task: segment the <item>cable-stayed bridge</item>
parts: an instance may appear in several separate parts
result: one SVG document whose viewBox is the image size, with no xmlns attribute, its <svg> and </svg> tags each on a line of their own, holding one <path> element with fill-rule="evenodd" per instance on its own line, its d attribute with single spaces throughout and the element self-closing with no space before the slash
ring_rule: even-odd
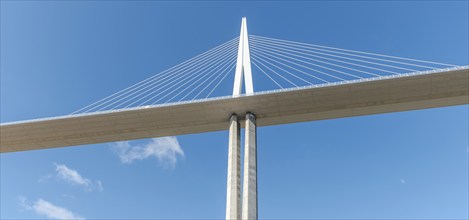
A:
<svg viewBox="0 0 469 220">
<path fill-rule="evenodd" d="M 230 129 L 229 148 L 227 198 L 227 219 L 256 219 L 257 213 L 256 126 L 263 126 L 335 118 L 465 104 L 469 104 L 469 67 L 338 48 L 247 34 L 247 21 L 243 18 L 240 36 L 215 47 L 180 64 L 64 116 L 1 124 L 0 153 L 69 146 L 205 132 Z M 241 191 L 240 162 L 240 127 L 245 127 L 245 150 L 243 186 Z"/>
</svg>

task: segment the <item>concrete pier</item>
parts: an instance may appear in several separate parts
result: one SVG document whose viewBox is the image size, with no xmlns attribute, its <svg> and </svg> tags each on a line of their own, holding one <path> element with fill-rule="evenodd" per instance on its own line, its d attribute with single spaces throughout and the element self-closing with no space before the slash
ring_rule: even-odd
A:
<svg viewBox="0 0 469 220">
<path fill-rule="evenodd" d="M 241 203 L 240 198 L 241 194 L 240 179 L 240 127 L 239 123 L 237 119 L 237 115 L 233 114 L 230 119 L 229 136 L 228 163 L 227 184 L 227 191 L 226 214 L 226 219 L 234 220 L 235 219 L 240 219 L 241 215 Z"/>
<path fill-rule="evenodd" d="M 242 219 L 257 220 L 258 215 L 257 210 L 258 205 L 257 202 L 257 147 L 256 120 L 255 115 L 251 113 L 247 113 L 245 121 L 245 136 L 244 157 L 244 161 L 243 190 L 242 213 Z"/>
</svg>

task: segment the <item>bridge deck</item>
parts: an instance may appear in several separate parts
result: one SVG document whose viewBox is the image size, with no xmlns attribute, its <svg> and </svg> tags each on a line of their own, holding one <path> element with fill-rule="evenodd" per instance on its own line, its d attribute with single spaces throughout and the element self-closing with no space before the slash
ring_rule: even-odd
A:
<svg viewBox="0 0 469 220">
<path fill-rule="evenodd" d="M 139 108 L 117 111 L 68 116 L 38 120 L 1 124 L 0 129 L 0 152 L 9 152 L 109 142 L 214 131 L 228 129 L 230 115 L 236 113 L 242 118 L 247 111 L 256 114 L 258 125 L 262 126 L 328 119 L 382 113 L 465 104 L 469 104 L 469 69 L 465 67 L 450 69 L 438 72 L 347 83 L 295 89 L 283 91 L 258 93 L 250 96 L 243 96 L 235 98 L 219 98 L 187 103 L 178 103 L 170 105 Z"/>
</svg>

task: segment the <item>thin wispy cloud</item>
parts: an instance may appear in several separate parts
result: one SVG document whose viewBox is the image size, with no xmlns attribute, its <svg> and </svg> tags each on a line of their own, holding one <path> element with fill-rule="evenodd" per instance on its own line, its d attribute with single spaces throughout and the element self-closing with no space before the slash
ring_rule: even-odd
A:
<svg viewBox="0 0 469 220">
<path fill-rule="evenodd" d="M 79 186 L 83 187 L 85 190 L 90 191 L 96 190 L 103 191 L 102 182 L 98 180 L 94 181 L 91 180 L 86 178 L 81 175 L 75 170 L 71 169 L 65 165 L 63 164 L 58 164 L 54 163 L 56 172 L 55 177 L 56 177 L 60 180 L 68 183 L 72 185 Z M 46 175 L 45 177 L 49 178 L 52 176 L 50 175 Z M 39 180 L 44 182 L 44 177 Z"/>
<path fill-rule="evenodd" d="M 400 181 L 402 184 L 405 184 L 405 179 L 401 178 Z"/>
<path fill-rule="evenodd" d="M 67 194 L 63 193 L 65 194 L 61 194 L 61 197 L 73 200 L 77 200 L 77 198 L 73 195 Z"/>
<path fill-rule="evenodd" d="M 171 137 L 152 138 L 149 142 L 142 145 L 131 145 L 128 141 L 118 142 L 112 144 L 112 149 L 116 152 L 120 159 L 121 163 L 129 164 L 136 160 L 142 160 L 153 157 L 157 159 L 160 164 L 166 167 L 174 168 L 179 158 L 184 158 L 184 152 L 181 147 L 176 137 L 173 136 Z"/>
<path fill-rule="evenodd" d="M 83 220 L 84 218 L 80 216 L 65 208 L 52 204 L 52 203 L 40 198 L 35 201 L 31 203 L 29 203 L 25 197 L 19 197 L 20 203 L 21 206 L 26 210 L 34 211 L 36 213 L 41 216 L 43 216 L 50 219 L 72 219 Z"/>
</svg>

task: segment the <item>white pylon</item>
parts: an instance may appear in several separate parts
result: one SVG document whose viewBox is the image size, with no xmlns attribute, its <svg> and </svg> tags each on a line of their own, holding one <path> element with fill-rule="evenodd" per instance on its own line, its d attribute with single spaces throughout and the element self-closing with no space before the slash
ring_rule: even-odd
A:
<svg viewBox="0 0 469 220">
<path fill-rule="evenodd" d="M 251 65 L 249 45 L 247 27 L 246 17 L 243 17 L 242 19 L 240 35 L 239 40 L 239 44 L 237 60 L 234 83 L 233 92 L 233 97 L 240 95 L 242 90 L 242 81 L 244 77 L 245 88 L 246 94 L 251 94 L 254 92 L 252 78 Z"/>
</svg>

